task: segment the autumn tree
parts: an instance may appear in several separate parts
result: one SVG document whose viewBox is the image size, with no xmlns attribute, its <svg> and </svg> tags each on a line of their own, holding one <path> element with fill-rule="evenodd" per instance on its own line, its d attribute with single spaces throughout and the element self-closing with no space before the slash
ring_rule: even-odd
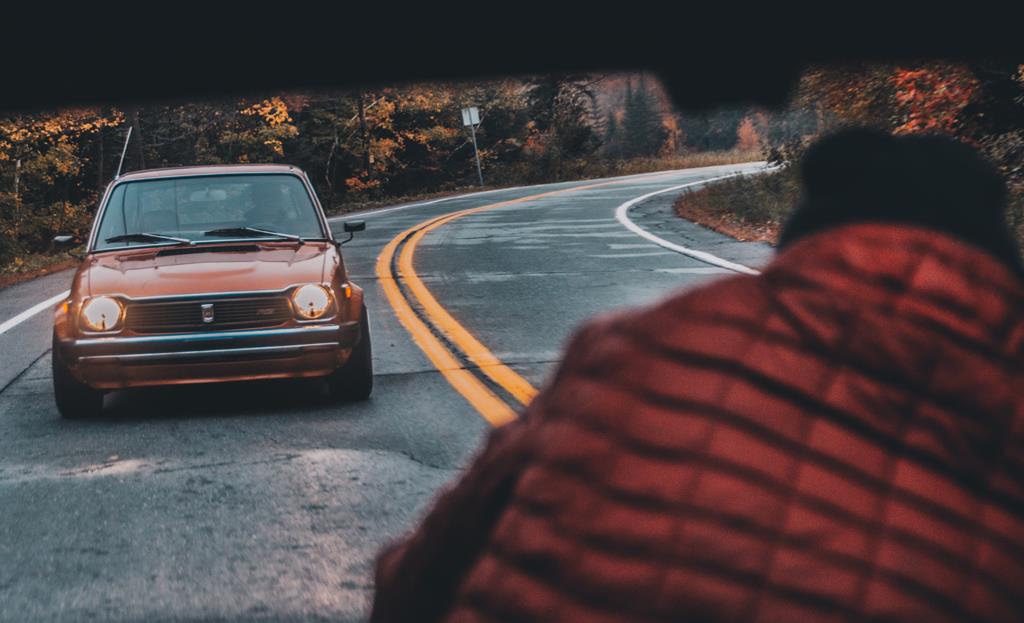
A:
<svg viewBox="0 0 1024 623">
<path fill-rule="evenodd" d="M 978 90 L 978 82 L 968 68 L 962 65 L 943 64 L 910 69 L 897 67 L 891 77 L 894 89 L 894 98 L 899 111 L 894 123 L 893 133 L 908 133 L 937 132 L 954 135 L 962 135 L 964 120 L 961 115 Z"/>
<path fill-rule="evenodd" d="M 0 119 L 0 178 L 3 182 L 0 198 L 0 260 L 8 261 L 22 253 L 47 247 L 54 231 L 83 234 L 97 197 L 95 186 L 81 183 L 96 153 L 92 148 L 102 129 L 116 126 L 124 120 L 120 113 L 105 114 L 98 109 L 74 109 L 53 113 L 12 116 Z"/>
<path fill-rule="evenodd" d="M 760 148 L 761 139 L 755 124 L 754 115 L 747 115 L 740 124 L 737 130 L 737 148 L 743 151 L 752 151 Z"/>
<path fill-rule="evenodd" d="M 261 162 L 281 162 L 285 159 L 284 143 L 298 134 L 286 104 L 281 98 L 276 96 L 264 99 L 240 101 L 237 112 L 226 116 L 226 121 L 219 137 L 220 148 L 227 152 L 227 160 L 238 163 Z"/>
<path fill-rule="evenodd" d="M 528 125 L 529 133 L 527 149 L 535 155 L 540 168 L 534 173 L 535 177 L 556 179 L 571 173 L 565 169 L 566 161 L 591 156 L 600 146 L 601 142 L 596 130 L 595 107 L 592 76 L 579 74 L 553 74 L 534 78 L 529 81 L 527 96 L 530 120 Z"/>
</svg>

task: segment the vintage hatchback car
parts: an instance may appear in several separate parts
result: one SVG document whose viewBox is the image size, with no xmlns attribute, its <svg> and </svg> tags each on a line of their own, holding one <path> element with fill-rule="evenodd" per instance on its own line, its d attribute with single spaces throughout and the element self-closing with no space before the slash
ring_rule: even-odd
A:
<svg viewBox="0 0 1024 623">
<path fill-rule="evenodd" d="M 56 308 L 53 336 L 53 383 L 57 406 L 63 417 L 83 417 L 101 412 L 105 392 L 130 387 L 278 378 L 325 377 L 328 394 L 343 399 L 366 399 L 371 392 L 373 382 L 369 326 L 361 288 L 349 282 L 340 250 L 306 174 L 289 165 L 229 165 L 148 170 L 124 174 L 107 187 L 68 298 Z M 365 225 L 351 221 L 343 227 L 350 237 Z M 57 242 L 74 243 L 66 235 Z"/>
</svg>

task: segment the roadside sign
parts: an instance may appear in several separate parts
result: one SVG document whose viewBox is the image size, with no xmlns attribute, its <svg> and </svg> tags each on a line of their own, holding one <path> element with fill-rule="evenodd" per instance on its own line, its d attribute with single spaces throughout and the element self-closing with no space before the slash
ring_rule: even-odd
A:
<svg viewBox="0 0 1024 623">
<path fill-rule="evenodd" d="M 464 126 L 474 126 L 480 124 L 479 112 L 477 107 L 468 107 L 461 110 L 463 123 Z"/>
<path fill-rule="evenodd" d="M 462 118 L 464 126 L 470 128 L 472 141 L 476 163 L 479 184 L 483 187 L 483 178 L 479 152 L 476 139 L 476 134 L 475 130 L 476 126 L 480 124 L 480 120 L 478 108 L 474 106 L 461 109 Z"/>
</svg>

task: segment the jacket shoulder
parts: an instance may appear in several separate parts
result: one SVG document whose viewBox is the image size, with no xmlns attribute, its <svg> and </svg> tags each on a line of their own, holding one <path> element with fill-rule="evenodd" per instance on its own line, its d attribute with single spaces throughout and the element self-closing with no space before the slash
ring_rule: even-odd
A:
<svg viewBox="0 0 1024 623">
<path fill-rule="evenodd" d="M 694 331 L 694 323 L 715 322 L 716 318 L 723 320 L 731 319 L 752 322 L 763 317 L 772 302 L 759 277 L 737 276 L 717 281 L 696 289 L 679 293 L 646 307 L 607 314 L 587 322 L 576 333 L 569 349 L 582 349 L 617 334 L 625 334 L 655 340 Z"/>
<path fill-rule="evenodd" d="M 675 370 L 678 366 L 670 365 L 674 352 L 706 353 L 723 357 L 736 357 L 770 314 L 771 300 L 756 277 L 740 276 L 722 280 L 694 290 L 677 294 L 648 307 L 603 315 L 588 321 L 575 333 L 566 350 L 562 363 L 533 411 L 545 415 L 578 413 L 577 407 L 606 395 L 631 393 L 638 386 L 647 385 L 652 376 L 663 376 L 664 370 Z M 581 394 L 588 394 L 589 398 L 581 401 Z"/>
</svg>

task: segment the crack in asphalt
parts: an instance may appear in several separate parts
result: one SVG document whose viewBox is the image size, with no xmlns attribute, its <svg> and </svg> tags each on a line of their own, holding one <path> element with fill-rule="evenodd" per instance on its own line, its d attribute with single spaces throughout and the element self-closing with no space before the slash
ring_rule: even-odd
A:
<svg viewBox="0 0 1024 623">
<path fill-rule="evenodd" d="M 9 388 L 18 381 L 44 357 L 51 352 L 51 348 L 44 351 L 44 352 L 34 359 L 1 388 L 0 389 L 0 396 Z"/>
<path fill-rule="evenodd" d="M 152 473 L 157 474 L 171 473 L 191 470 L 232 466 L 237 466 L 246 467 L 250 466 L 288 462 L 302 457 L 302 453 L 289 453 L 285 454 L 279 454 L 267 459 L 263 459 L 254 461 L 228 461 L 216 462 L 194 465 L 169 468 L 161 468 L 152 470 Z"/>
<path fill-rule="evenodd" d="M 417 457 L 412 451 L 405 450 L 390 451 L 396 455 L 400 455 L 405 457 L 414 463 L 432 469 L 440 471 L 463 471 L 459 468 L 453 467 L 448 467 L 426 461 Z"/>
</svg>

